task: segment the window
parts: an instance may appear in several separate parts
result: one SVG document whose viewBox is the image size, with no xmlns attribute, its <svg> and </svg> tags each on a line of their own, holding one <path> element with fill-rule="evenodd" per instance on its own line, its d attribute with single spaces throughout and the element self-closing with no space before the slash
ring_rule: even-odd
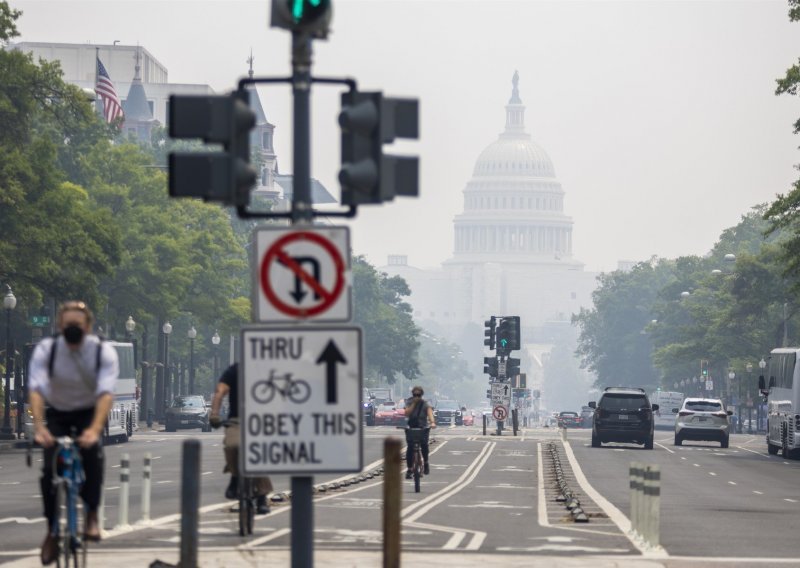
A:
<svg viewBox="0 0 800 568">
<path fill-rule="evenodd" d="M 606 393 L 602 397 L 598 407 L 608 411 L 637 410 L 643 407 L 649 406 L 646 397 L 642 395 L 617 393 L 611 394 Z"/>
</svg>

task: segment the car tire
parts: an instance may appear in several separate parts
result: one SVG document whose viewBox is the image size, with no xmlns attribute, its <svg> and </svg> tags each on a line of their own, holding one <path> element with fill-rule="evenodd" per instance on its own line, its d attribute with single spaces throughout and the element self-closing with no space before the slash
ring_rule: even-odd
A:
<svg viewBox="0 0 800 568">
<path fill-rule="evenodd" d="M 772 444 L 768 441 L 767 444 L 768 454 L 771 455 L 777 455 L 780 449 L 780 447 L 776 445 Z"/>
<path fill-rule="evenodd" d="M 652 450 L 654 446 L 654 441 L 653 436 L 650 436 L 644 443 L 644 449 Z"/>
<path fill-rule="evenodd" d="M 729 446 L 729 436 L 725 436 L 721 441 L 720 443 L 720 447 L 723 448 L 728 448 Z"/>
<path fill-rule="evenodd" d="M 676 434 L 675 433 L 674 441 L 674 445 L 677 446 L 681 446 L 683 441 L 680 435 Z"/>
<path fill-rule="evenodd" d="M 601 447 L 602 444 L 598 436 L 593 432 L 592 434 L 591 441 L 591 445 L 593 448 L 597 448 Z"/>
<path fill-rule="evenodd" d="M 165 424 L 165 432 L 175 432 L 176 430 L 175 426 L 174 426 L 170 423 L 167 421 Z"/>
</svg>

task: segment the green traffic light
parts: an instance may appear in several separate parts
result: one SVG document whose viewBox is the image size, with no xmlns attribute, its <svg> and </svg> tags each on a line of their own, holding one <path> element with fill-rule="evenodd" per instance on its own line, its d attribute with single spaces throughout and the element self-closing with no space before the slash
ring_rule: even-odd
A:
<svg viewBox="0 0 800 568">
<path fill-rule="evenodd" d="M 292 15 L 295 22 L 299 22 L 305 18 L 308 14 L 307 7 L 312 8 L 318 8 L 322 2 L 322 0 L 293 0 L 292 5 Z"/>
<path fill-rule="evenodd" d="M 502 339 L 500 343 L 501 343 L 501 346 L 505 348 L 508 342 L 506 339 Z"/>
</svg>

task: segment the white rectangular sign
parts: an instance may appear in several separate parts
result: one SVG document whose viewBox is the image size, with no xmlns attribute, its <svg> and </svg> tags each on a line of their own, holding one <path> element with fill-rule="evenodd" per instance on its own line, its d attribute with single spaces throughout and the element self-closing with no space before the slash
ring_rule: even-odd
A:
<svg viewBox="0 0 800 568">
<path fill-rule="evenodd" d="M 491 383 L 492 407 L 494 407 L 499 405 L 508 408 L 510 405 L 512 391 L 510 383 L 507 382 L 503 383 Z"/>
<path fill-rule="evenodd" d="M 240 467 L 246 476 L 275 473 L 302 474 L 361 471 L 363 464 L 361 399 L 362 391 L 362 333 L 359 327 L 286 327 L 243 328 L 241 339 L 241 362 L 239 366 L 239 402 L 241 426 Z"/>
<path fill-rule="evenodd" d="M 255 321 L 265 323 L 294 323 L 300 320 L 318 322 L 348 322 L 352 318 L 349 227 L 322 227 L 292 228 L 280 227 L 275 228 L 260 228 L 254 231 L 253 290 L 253 309 Z"/>
</svg>

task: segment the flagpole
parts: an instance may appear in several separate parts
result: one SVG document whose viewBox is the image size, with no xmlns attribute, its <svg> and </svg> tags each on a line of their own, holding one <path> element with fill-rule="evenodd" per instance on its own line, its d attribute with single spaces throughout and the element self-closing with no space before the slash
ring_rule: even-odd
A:
<svg viewBox="0 0 800 568">
<path fill-rule="evenodd" d="M 94 83 L 95 97 L 95 110 L 96 114 L 100 114 L 100 110 L 99 95 L 97 92 L 97 86 L 99 82 L 99 47 L 96 47 L 96 58 L 94 68 L 95 66 L 95 79 Z"/>
</svg>

